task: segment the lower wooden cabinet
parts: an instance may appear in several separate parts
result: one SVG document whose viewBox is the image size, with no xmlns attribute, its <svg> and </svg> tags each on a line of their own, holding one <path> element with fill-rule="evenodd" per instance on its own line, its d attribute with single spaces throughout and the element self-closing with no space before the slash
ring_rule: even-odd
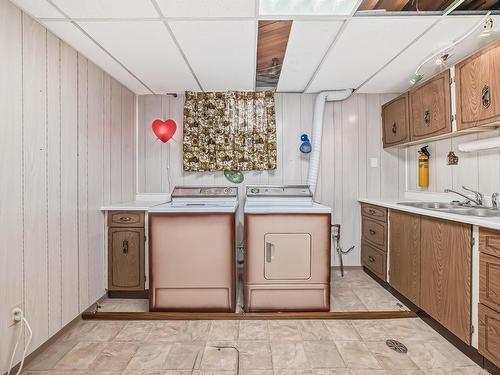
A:
<svg viewBox="0 0 500 375">
<path fill-rule="evenodd" d="M 500 313 L 497 312 L 482 304 L 479 304 L 479 349 L 478 347 L 479 353 L 495 364 L 496 366 L 500 366 Z"/>
<path fill-rule="evenodd" d="M 390 232 L 389 283 L 393 287 L 407 298 L 417 305 L 420 303 L 420 238 L 421 234 L 420 229 L 420 216 L 404 212 L 390 210 Z"/>
<path fill-rule="evenodd" d="M 471 245 L 472 233 L 471 225 L 421 216 L 421 276 L 420 307 L 468 345 L 471 341 L 471 257 L 472 249 Z"/>
<path fill-rule="evenodd" d="M 386 253 L 368 243 L 367 241 L 362 241 L 362 264 L 374 273 L 380 278 L 384 281 L 386 278 Z"/>
<path fill-rule="evenodd" d="M 145 290 L 145 285 L 144 251 L 145 243 L 145 237 L 144 228 L 109 228 L 108 237 L 108 290 L 124 291 Z"/>
</svg>

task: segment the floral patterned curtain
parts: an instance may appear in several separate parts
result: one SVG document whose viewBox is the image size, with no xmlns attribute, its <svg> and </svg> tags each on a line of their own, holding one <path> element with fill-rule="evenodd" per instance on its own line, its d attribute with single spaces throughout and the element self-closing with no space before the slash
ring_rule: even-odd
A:
<svg viewBox="0 0 500 375">
<path fill-rule="evenodd" d="M 235 171 L 268 170 L 276 169 L 277 150 L 276 139 L 275 105 L 273 92 L 232 92 L 186 92 L 183 128 L 184 133 L 183 148 L 184 170 L 192 172 L 211 171 Z"/>
</svg>

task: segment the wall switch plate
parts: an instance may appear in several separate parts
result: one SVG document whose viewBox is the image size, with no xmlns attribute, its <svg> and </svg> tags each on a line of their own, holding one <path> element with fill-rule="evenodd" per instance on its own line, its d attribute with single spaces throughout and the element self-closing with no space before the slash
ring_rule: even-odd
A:
<svg viewBox="0 0 500 375">
<path fill-rule="evenodd" d="M 378 164 L 378 159 L 376 158 L 370 158 L 370 166 L 373 168 L 377 168 Z"/>
<path fill-rule="evenodd" d="M 17 323 L 14 319 L 14 312 L 13 314 L 14 309 L 22 309 L 22 304 L 20 303 L 13 305 L 9 308 L 8 307 L 6 313 L 7 327 L 10 327 L 16 324 Z"/>
</svg>

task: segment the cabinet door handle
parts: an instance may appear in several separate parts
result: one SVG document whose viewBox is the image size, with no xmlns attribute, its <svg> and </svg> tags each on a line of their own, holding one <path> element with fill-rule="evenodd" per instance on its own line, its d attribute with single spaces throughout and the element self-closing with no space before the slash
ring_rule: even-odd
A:
<svg viewBox="0 0 500 375">
<path fill-rule="evenodd" d="M 484 108 L 489 108 L 490 104 L 491 104 L 491 100 L 490 87 L 487 85 L 485 85 L 482 90 L 482 104 Z"/>
<path fill-rule="evenodd" d="M 375 235 L 376 233 L 376 231 L 372 229 L 370 229 L 369 232 L 371 235 Z"/>
<path fill-rule="evenodd" d="M 120 219 L 118 220 L 122 221 L 127 222 L 131 220 L 131 218 L 129 217 L 120 217 Z"/>
<path fill-rule="evenodd" d="M 431 119 L 430 111 L 428 110 L 427 109 L 424 113 L 424 125 L 427 127 L 429 127 Z"/>
<path fill-rule="evenodd" d="M 122 252 L 124 255 L 128 255 L 129 247 L 128 240 L 124 240 L 122 244 Z"/>
<path fill-rule="evenodd" d="M 374 215 L 375 214 L 375 210 L 373 209 L 369 209 L 369 214 Z"/>
<path fill-rule="evenodd" d="M 395 121 L 392 126 L 392 133 L 395 134 L 397 133 L 397 125 Z"/>
<path fill-rule="evenodd" d="M 267 263 L 271 263 L 272 259 L 272 253 L 271 255 L 272 249 L 272 243 L 268 242 L 266 242 L 265 245 L 265 253 L 266 261 Z"/>
<path fill-rule="evenodd" d="M 371 263 L 375 262 L 375 258 L 374 258 L 371 256 L 368 257 L 368 258 Z"/>
</svg>

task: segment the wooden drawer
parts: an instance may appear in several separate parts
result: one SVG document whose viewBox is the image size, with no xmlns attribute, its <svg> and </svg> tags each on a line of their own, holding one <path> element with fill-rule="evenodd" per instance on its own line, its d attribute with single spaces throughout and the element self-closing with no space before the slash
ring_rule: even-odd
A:
<svg viewBox="0 0 500 375">
<path fill-rule="evenodd" d="M 493 310 L 482 304 L 479 304 L 479 330 L 478 334 L 479 342 L 479 353 L 495 364 L 496 366 L 500 366 L 500 313 Z"/>
<path fill-rule="evenodd" d="M 386 208 L 368 204 L 362 203 L 361 206 L 362 215 L 366 217 L 369 217 L 373 219 L 385 222 L 387 221 L 387 210 Z"/>
<path fill-rule="evenodd" d="M 140 228 L 144 227 L 144 211 L 108 211 L 108 227 L 135 227 Z"/>
<path fill-rule="evenodd" d="M 489 254 L 500 258 L 500 231 L 491 230 L 491 229 L 480 228 L 479 249 L 481 252 Z"/>
<path fill-rule="evenodd" d="M 375 247 L 371 245 L 366 241 L 362 241 L 362 264 L 373 272 L 379 277 L 384 280 L 386 280 L 386 254 Z"/>
<path fill-rule="evenodd" d="M 387 223 L 370 219 L 366 217 L 362 217 L 362 238 L 385 252 L 387 243 Z"/>
<path fill-rule="evenodd" d="M 480 253 L 480 302 L 494 309 L 500 313 L 500 258 L 494 257 L 484 253 Z"/>
</svg>

